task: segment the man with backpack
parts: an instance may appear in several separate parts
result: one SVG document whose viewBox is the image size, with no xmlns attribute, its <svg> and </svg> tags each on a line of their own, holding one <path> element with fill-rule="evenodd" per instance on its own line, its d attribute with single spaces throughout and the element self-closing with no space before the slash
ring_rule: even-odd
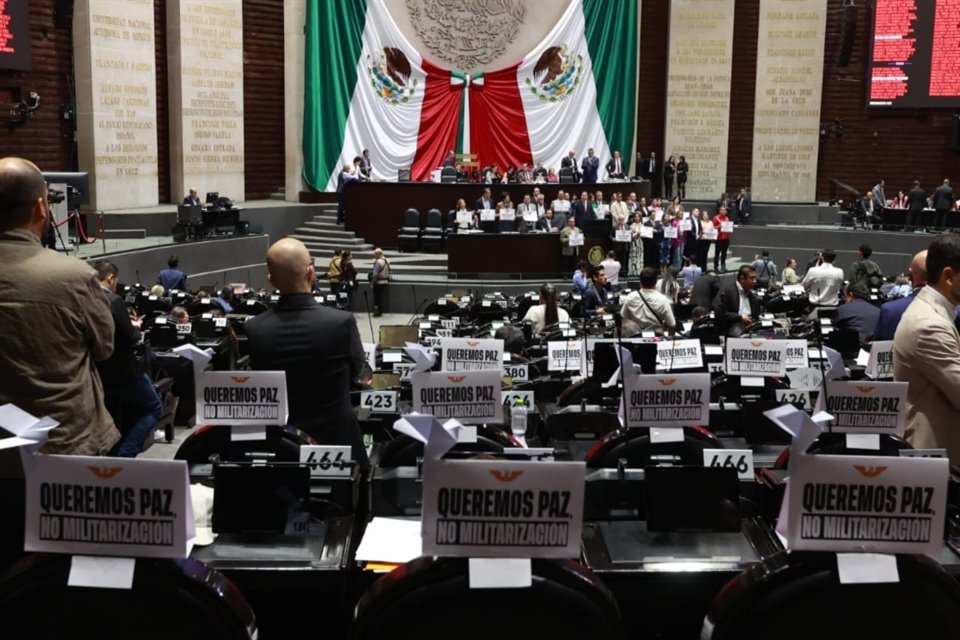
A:
<svg viewBox="0 0 960 640">
<path fill-rule="evenodd" d="M 869 245 L 863 244 L 859 247 L 858 260 L 851 264 L 848 280 L 850 284 L 861 284 L 869 290 L 878 289 L 883 285 L 883 279 L 880 267 L 875 261 L 871 260 L 872 250 Z"/>
<path fill-rule="evenodd" d="M 769 250 L 763 250 L 759 256 L 755 256 L 756 260 L 751 264 L 757 273 L 757 289 L 767 290 L 776 283 L 778 275 L 778 270 L 776 264 L 770 259 Z"/>
</svg>

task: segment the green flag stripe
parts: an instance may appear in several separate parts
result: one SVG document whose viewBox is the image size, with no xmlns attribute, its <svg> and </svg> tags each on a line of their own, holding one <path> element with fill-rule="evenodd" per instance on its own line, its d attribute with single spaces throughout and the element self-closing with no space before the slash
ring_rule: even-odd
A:
<svg viewBox="0 0 960 640">
<path fill-rule="evenodd" d="M 619 150 L 628 164 L 635 134 L 636 120 L 636 84 L 638 76 L 637 53 L 638 34 L 637 29 L 639 1 L 635 0 L 581 0 L 585 23 L 585 33 L 597 91 L 597 108 L 610 150 Z"/>
<path fill-rule="evenodd" d="M 455 153 L 459 154 L 464 152 L 464 136 L 465 116 L 466 90 L 461 90 L 460 104 L 458 116 L 458 122 L 456 138 L 456 146 Z"/>
<path fill-rule="evenodd" d="M 306 13 L 303 148 L 304 161 L 303 178 L 306 184 L 317 190 L 325 190 L 343 146 L 346 125 L 353 93 L 357 80 L 357 65 L 361 51 L 367 4 L 367 0 L 332 1 L 328 0 L 308 0 Z"/>
</svg>

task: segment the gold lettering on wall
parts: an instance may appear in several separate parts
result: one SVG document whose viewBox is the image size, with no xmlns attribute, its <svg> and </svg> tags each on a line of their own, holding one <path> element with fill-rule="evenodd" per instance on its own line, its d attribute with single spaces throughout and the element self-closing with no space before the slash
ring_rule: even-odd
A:
<svg viewBox="0 0 960 640">
<path fill-rule="evenodd" d="M 816 173 L 819 145 L 819 131 L 823 70 L 823 51 L 827 4 L 826 0 L 760 0 L 752 168 L 752 192 L 755 200 L 785 202 L 812 202 L 816 200 Z"/>
<path fill-rule="evenodd" d="M 665 146 L 665 157 L 684 155 L 690 167 L 686 190 L 687 198 L 716 199 L 726 188 L 727 147 L 733 36 L 734 0 L 713 0 L 706 2 L 695 0 L 672 0 L 671 5 Z"/>
</svg>

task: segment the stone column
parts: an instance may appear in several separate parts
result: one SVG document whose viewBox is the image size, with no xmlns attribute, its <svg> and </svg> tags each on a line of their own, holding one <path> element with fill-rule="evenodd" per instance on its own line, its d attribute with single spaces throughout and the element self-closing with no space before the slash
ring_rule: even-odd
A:
<svg viewBox="0 0 960 640">
<path fill-rule="evenodd" d="M 216 192 L 236 202 L 244 201 L 245 188 L 243 88 L 243 27 L 241 3 L 231 0 L 178 0 L 167 3 L 170 145 L 172 198 L 177 202 L 194 186 L 202 199 L 209 192 Z"/>
<path fill-rule="evenodd" d="M 78 155 L 80 170 L 90 173 L 91 204 L 95 209 L 110 210 L 158 205 L 158 189 L 154 7 L 152 0 L 83 0 L 76 3 L 74 14 L 74 65 L 76 82 Z"/>
</svg>

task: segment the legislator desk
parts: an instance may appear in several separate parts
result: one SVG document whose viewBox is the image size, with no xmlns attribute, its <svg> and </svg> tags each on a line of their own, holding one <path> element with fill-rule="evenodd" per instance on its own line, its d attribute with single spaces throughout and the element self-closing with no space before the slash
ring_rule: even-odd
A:
<svg viewBox="0 0 960 640">
<path fill-rule="evenodd" d="M 455 208 L 458 199 L 464 199 L 471 209 L 486 187 L 490 187 L 494 201 L 500 201 L 502 192 L 507 192 L 515 204 L 522 202 L 523 195 L 532 194 L 535 187 L 540 189 L 548 206 L 555 199 L 558 189 L 578 194 L 585 190 L 591 194 L 601 190 L 606 202 L 614 192 L 621 192 L 625 197 L 633 191 L 639 197 L 650 197 L 650 181 L 633 181 L 589 183 L 499 184 L 413 182 L 347 182 L 343 193 L 347 230 L 354 232 L 373 245 L 388 248 L 397 248 L 397 231 L 403 224 L 403 214 L 409 207 L 419 211 L 421 228 L 426 224 L 426 213 L 434 207 L 445 214 Z"/>
<path fill-rule="evenodd" d="M 448 272 L 458 274 L 505 273 L 516 273 L 531 276 L 547 275 L 552 276 L 565 271 L 562 261 L 559 233 L 534 232 L 530 233 L 493 233 L 450 234 L 447 238 Z M 580 251 L 580 259 L 587 259 L 592 247 L 600 247 L 604 255 L 611 244 L 608 233 L 597 233 L 588 227 L 585 231 L 584 244 Z"/>
<path fill-rule="evenodd" d="M 904 209 L 885 208 L 882 212 L 882 227 L 898 230 L 905 226 L 908 213 L 908 210 Z M 917 228 L 933 228 L 936 214 L 936 210 L 927 208 L 915 214 L 912 227 Z M 946 216 L 946 228 L 953 229 L 960 227 L 960 212 L 953 210 L 949 210 Z"/>
</svg>

